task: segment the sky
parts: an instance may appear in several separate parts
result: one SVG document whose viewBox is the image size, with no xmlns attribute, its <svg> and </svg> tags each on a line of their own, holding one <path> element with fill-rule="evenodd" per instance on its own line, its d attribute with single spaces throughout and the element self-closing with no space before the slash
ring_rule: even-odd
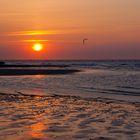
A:
<svg viewBox="0 0 140 140">
<path fill-rule="evenodd" d="M 0 0 L 0 60 L 7 59 L 94 59 L 140 59 L 140 4 L 140 0 L 69 0 L 71 1 L 63 0 L 5 0 Z M 45 47 L 41 52 L 36 52 L 32 50 L 32 46 L 36 43 L 40 43 Z M 83 39 L 85 38 L 88 39 L 83 46 Z"/>
</svg>

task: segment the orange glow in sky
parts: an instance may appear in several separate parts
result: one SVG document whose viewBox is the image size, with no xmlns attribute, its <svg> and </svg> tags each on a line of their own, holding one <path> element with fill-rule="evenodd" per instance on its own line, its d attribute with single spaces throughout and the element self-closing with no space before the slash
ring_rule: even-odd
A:
<svg viewBox="0 0 140 140">
<path fill-rule="evenodd" d="M 19 0 L 0 0 L 0 59 L 50 59 L 55 60 L 70 59 L 85 59 L 140 59 L 140 54 L 139 56 L 140 48 L 140 0 L 72 0 L 68 1 L 64 0 L 28 0 L 30 1 L 22 0 L 19 4 Z M 88 38 L 88 42 L 83 46 L 83 39 Z M 45 53 L 45 48 L 43 51 L 43 47 L 47 42 L 47 53 Z M 39 52 L 41 53 L 34 53 Z"/>
</svg>

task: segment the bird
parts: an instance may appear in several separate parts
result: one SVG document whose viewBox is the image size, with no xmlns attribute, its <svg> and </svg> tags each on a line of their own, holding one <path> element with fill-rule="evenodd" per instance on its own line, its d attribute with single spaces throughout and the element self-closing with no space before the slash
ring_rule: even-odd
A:
<svg viewBox="0 0 140 140">
<path fill-rule="evenodd" d="M 83 45 L 85 45 L 85 42 L 89 40 L 86 38 L 84 38 L 83 41 Z"/>
</svg>

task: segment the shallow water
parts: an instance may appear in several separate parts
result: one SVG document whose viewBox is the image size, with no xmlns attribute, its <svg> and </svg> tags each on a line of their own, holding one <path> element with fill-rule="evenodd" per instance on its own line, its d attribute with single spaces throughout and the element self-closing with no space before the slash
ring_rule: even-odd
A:
<svg viewBox="0 0 140 140">
<path fill-rule="evenodd" d="M 74 74 L 62 75 L 47 75 L 25 76 L 0 76 L 0 92 L 4 92 L 6 93 L 13 92 L 11 93 L 21 92 L 25 94 L 34 94 L 51 95 L 55 94 L 66 95 L 73 95 L 77 96 L 95 98 L 99 97 L 113 99 L 129 101 L 134 102 L 140 102 L 140 61 L 7 61 L 6 64 L 60 64 L 69 65 L 71 69 L 79 69 L 82 71 Z"/>
</svg>

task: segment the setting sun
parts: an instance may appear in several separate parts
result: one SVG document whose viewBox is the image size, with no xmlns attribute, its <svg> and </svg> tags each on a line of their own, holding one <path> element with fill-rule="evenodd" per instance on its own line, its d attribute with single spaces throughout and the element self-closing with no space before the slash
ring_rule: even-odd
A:
<svg viewBox="0 0 140 140">
<path fill-rule="evenodd" d="M 43 45 L 39 43 L 35 43 L 37 44 L 34 44 L 32 48 L 34 51 L 39 51 L 37 52 L 42 51 L 43 47 Z"/>
</svg>

